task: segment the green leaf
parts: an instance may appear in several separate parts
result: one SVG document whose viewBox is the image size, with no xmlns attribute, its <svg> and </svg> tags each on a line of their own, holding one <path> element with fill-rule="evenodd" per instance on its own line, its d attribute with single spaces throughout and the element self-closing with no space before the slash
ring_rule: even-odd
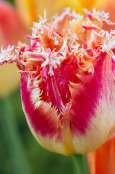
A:
<svg viewBox="0 0 115 174">
<path fill-rule="evenodd" d="M 15 5 L 14 0 L 4 0 L 7 1 L 14 5 L 14 3 Z"/>
<path fill-rule="evenodd" d="M 13 169 L 14 169 L 14 173 L 19 174 L 32 174 L 30 165 L 29 165 L 25 151 L 23 144 L 21 140 L 21 138 L 17 128 L 16 116 L 13 111 L 13 107 L 11 101 L 9 97 L 5 98 L 0 101 L 0 112 L 2 125 L 2 129 L 6 142 L 7 147 L 9 152 L 12 163 Z"/>
</svg>

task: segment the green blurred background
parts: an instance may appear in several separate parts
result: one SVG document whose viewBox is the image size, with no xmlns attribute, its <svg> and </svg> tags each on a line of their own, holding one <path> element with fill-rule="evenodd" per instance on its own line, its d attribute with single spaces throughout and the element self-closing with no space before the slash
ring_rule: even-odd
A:
<svg viewBox="0 0 115 174">
<path fill-rule="evenodd" d="M 73 172 L 72 162 L 71 157 L 68 157 L 56 154 L 48 151 L 42 148 L 36 141 L 30 131 L 26 121 L 25 116 L 22 110 L 20 95 L 20 91 L 19 88 L 16 92 L 11 95 L 10 95 L 8 99 L 0 100 L 0 111 L 2 111 L 0 114 L 0 174 L 26 174 L 27 167 L 28 169 L 29 167 L 30 174 L 64 174 L 64 173 L 68 174 L 72 174 Z M 27 162 L 26 166 L 24 166 L 23 158 L 26 158 L 26 162 Z M 4 108 L 7 105 L 11 105 L 12 108 L 6 107 L 8 108 Z M 9 115 L 8 111 L 11 110 L 12 115 Z M 18 173 L 16 172 L 18 168 L 17 166 L 19 166 L 19 171 Z M 7 112 L 4 113 L 3 109 Z M 9 100 L 11 103 L 9 104 Z M 15 130 L 15 132 L 12 131 Z M 22 169 L 20 169 L 21 166 Z"/>
<path fill-rule="evenodd" d="M 42 148 L 36 141 L 30 131 L 26 121 L 25 116 L 22 110 L 20 94 L 20 90 L 18 89 L 8 97 L 3 99 L 0 99 L 0 174 L 62 174 L 66 173 L 67 174 L 71 174 L 75 171 L 73 171 L 72 157 L 67 157 L 50 152 Z M 8 0 L 10 1 L 14 6 L 14 2 L 13 0 Z"/>
</svg>

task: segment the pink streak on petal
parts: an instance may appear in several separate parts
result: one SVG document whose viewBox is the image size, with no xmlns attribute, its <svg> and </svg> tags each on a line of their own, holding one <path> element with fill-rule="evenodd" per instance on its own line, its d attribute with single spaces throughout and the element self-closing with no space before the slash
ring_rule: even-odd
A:
<svg viewBox="0 0 115 174">
<path fill-rule="evenodd" d="M 24 109 L 30 124 L 37 134 L 40 133 L 41 133 L 42 137 L 47 136 L 51 137 L 54 136 L 54 135 L 59 133 L 59 128 L 58 128 L 54 125 L 56 125 L 56 116 L 54 115 L 53 114 L 52 110 L 50 111 L 45 112 L 41 106 L 39 108 L 35 109 L 35 107 L 33 103 L 32 104 L 31 93 L 31 89 L 27 88 L 27 76 L 26 74 L 22 74 L 21 77 L 21 96 Z"/>
<path fill-rule="evenodd" d="M 92 117 L 95 117 L 95 113 L 96 107 L 98 104 L 99 100 L 101 96 L 102 88 L 102 68 L 103 62 L 105 55 L 104 53 L 97 62 L 95 66 L 95 71 L 89 82 L 84 83 L 83 86 L 81 86 L 78 90 L 80 91 L 76 91 L 74 96 L 73 97 L 73 103 L 70 111 L 70 115 L 71 129 L 74 135 L 75 134 L 85 134 L 87 130 L 90 125 Z"/>
</svg>

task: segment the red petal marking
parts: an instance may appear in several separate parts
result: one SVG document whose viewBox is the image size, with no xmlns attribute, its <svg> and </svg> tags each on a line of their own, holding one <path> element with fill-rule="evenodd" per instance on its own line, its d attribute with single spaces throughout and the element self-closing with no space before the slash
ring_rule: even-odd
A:
<svg viewBox="0 0 115 174">
<path fill-rule="evenodd" d="M 84 29 L 91 30 L 97 30 L 97 28 L 95 27 L 89 27 L 84 25 L 82 26 Z"/>
<path fill-rule="evenodd" d="M 72 102 L 70 110 L 69 109 L 68 114 L 66 117 L 69 119 L 71 127 L 72 134 L 85 134 L 90 124 L 92 117 L 95 117 L 95 110 L 99 100 L 101 96 L 101 92 L 103 92 L 102 75 L 103 62 L 106 55 L 107 54 L 102 54 L 98 59 L 96 63 L 95 64 L 95 70 L 93 75 L 89 77 L 89 81 L 84 82 L 77 85 L 78 86 L 77 88 L 73 87 L 71 93 Z M 47 134 L 51 135 L 51 136 L 55 134 L 57 130 L 56 126 L 55 126 L 59 121 L 60 120 L 56 121 L 56 117 L 55 115 L 51 116 L 52 112 L 50 110 L 50 115 L 45 115 L 43 110 L 42 107 L 35 109 L 35 105 L 32 103 L 31 96 L 31 88 L 30 91 L 27 87 L 27 76 L 22 74 L 21 83 L 21 87 L 22 99 L 25 111 L 26 112 L 31 124 L 34 128 L 36 132 L 39 132 L 39 130 L 44 137 Z M 59 94 L 55 94 L 53 90 L 53 94 L 50 95 L 49 94 L 50 100 L 53 96 L 53 98 Z M 52 99 L 53 103 L 54 102 L 56 100 Z M 63 117 L 65 118 L 64 114 Z M 55 78 L 57 77 L 52 77 Z M 59 102 L 58 100 L 57 103 Z M 51 88 L 50 91 L 51 92 Z"/>
<path fill-rule="evenodd" d="M 105 54 L 102 54 L 97 62 L 95 66 L 95 70 L 93 75 L 90 79 L 88 83 L 87 81 L 80 84 L 75 88 L 71 89 L 72 91 L 71 92 L 72 102 L 72 106 L 71 106 L 69 118 L 71 123 L 71 129 L 74 135 L 75 134 L 85 134 L 90 124 L 92 117 L 95 117 L 95 110 L 99 100 L 101 96 L 102 88 L 102 71 L 103 61 L 105 57 Z"/>
<path fill-rule="evenodd" d="M 55 126 L 57 122 L 58 118 L 57 120 L 56 114 L 55 116 L 53 112 L 53 107 L 52 109 L 46 108 L 44 108 L 44 104 L 38 108 L 36 109 L 35 110 L 35 105 L 32 103 L 31 92 L 32 89 L 28 88 L 27 85 L 28 79 L 27 75 L 22 73 L 21 78 L 21 96 L 24 109 L 25 112 L 30 124 L 34 129 L 36 133 L 41 133 L 41 134 L 43 137 L 47 135 L 51 137 L 59 133 L 59 126 L 58 128 Z"/>
</svg>

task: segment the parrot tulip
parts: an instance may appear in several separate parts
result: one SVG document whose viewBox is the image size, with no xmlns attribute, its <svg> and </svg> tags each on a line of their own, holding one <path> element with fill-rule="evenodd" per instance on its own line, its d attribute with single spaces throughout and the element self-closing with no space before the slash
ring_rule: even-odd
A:
<svg viewBox="0 0 115 174">
<path fill-rule="evenodd" d="M 115 31 L 111 30 L 110 32 L 104 30 L 103 27 L 105 23 L 110 24 L 114 24 L 108 19 L 110 14 L 94 10 L 91 12 L 85 9 L 85 15 L 78 14 L 74 11 L 70 12 L 69 8 L 63 10 L 63 12 L 59 17 L 57 14 L 53 16 L 50 22 L 46 19 L 46 14 L 44 14 L 44 18 L 40 17 L 39 23 L 33 23 L 32 34 L 27 36 L 31 41 L 30 45 L 19 42 L 17 47 L 12 46 L 8 46 L 7 49 L 1 49 L 0 60 L 0 64 L 16 62 L 21 74 L 21 96 L 23 108 L 30 128 L 33 134 L 40 144 L 48 150 L 62 154 L 69 155 L 76 153 L 84 154 L 94 150 L 103 143 L 108 140 L 115 130 L 115 82 Z"/>
</svg>

